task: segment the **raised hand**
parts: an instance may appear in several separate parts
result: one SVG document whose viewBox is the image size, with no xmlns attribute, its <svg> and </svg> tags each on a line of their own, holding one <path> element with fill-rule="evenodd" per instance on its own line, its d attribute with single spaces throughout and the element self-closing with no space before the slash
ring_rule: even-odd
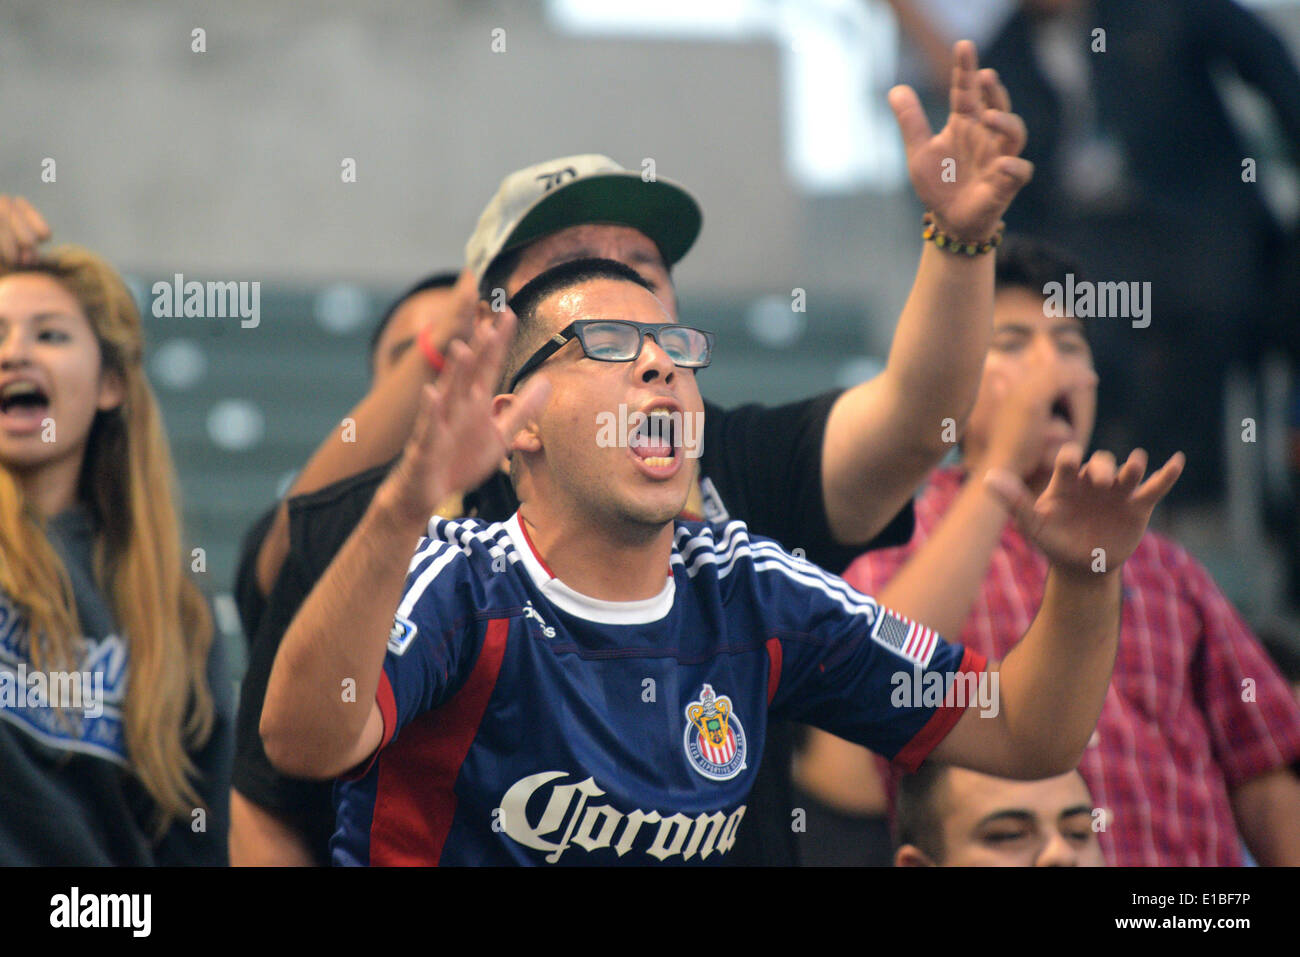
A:
<svg viewBox="0 0 1300 957">
<path fill-rule="evenodd" d="M 384 496 L 404 522 L 423 523 L 448 496 L 474 488 L 499 468 L 515 434 L 540 410 L 549 394 L 550 384 L 543 375 L 534 376 L 498 413 L 492 407 L 507 348 L 515 332 L 515 315 L 507 310 L 491 321 L 479 321 L 468 344 L 457 339 L 446 349 L 446 366 L 434 384 L 424 386 L 414 427 L 402 456 L 385 482 Z"/>
<path fill-rule="evenodd" d="M 1094 371 L 1080 363 L 1050 363 L 1035 353 L 1026 358 L 1027 370 L 1023 376 L 1014 380 L 999 372 L 990 372 L 984 387 L 991 390 L 996 401 L 996 411 L 989 425 L 987 444 L 977 459 L 973 453 L 969 462 L 971 474 L 978 476 L 990 469 L 1005 469 L 1027 481 L 1041 469 L 1045 472 L 1053 466 L 1043 458 L 1050 443 L 1066 441 L 1072 435 L 1070 426 L 1053 417 L 1053 406 L 1058 397 L 1068 396 L 1076 409 L 1082 406 L 1082 396 L 1096 388 L 1099 379 Z"/>
<path fill-rule="evenodd" d="M 920 202 L 935 216 L 940 228 L 954 238 L 967 241 L 980 241 L 990 238 L 1015 195 L 1032 178 L 1033 164 L 1019 156 L 1028 136 L 1022 119 L 1011 111 L 1010 97 L 992 69 L 979 70 L 974 43 L 967 41 L 955 43 L 949 119 L 939 134 L 933 134 L 914 89 L 904 85 L 891 88 L 888 97 L 902 135 L 910 177 Z"/>
<path fill-rule="evenodd" d="M 481 313 L 476 279 L 469 267 L 464 267 L 452 289 L 450 308 L 438 310 L 429 320 L 431 341 L 445 353 L 448 345 L 455 340 L 470 341 L 476 318 Z"/>
<path fill-rule="evenodd" d="M 43 217 L 28 201 L 21 197 L 0 196 L 0 265 L 29 265 L 37 261 L 37 250 L 40 244 L 50 238 L 51 232 Z"/>
<path fill-rule="evenodd" d="M 1136 448 L 1118 471 L 1112 453 L 1096 451 L 1085 466 L 1080 467 L 1082 451 L 1078 443 L 1068 443 L 1059 451 L 1050 483 L 1036 501 L 1021 480 L 1008 471 L 991 470 L 984 480 L 1008 505 L 1024 533 L 1060 571 L 1074 575 L 1116 572 L 1136 548 L 1146 530 L 1153 508 L 1174 484 L 1184 467 L 1184 456 L 1177 452 L 1163 467 L 1142 482 L 1147 463 L 1146 452 Z"/>
</svg>

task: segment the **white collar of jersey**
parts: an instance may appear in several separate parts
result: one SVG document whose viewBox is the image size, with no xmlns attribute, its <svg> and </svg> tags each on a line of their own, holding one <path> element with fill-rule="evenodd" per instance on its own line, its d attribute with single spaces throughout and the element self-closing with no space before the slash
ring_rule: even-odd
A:
<svg viewBox="0 0 1300 957">
<path fill-rule="evenodd" d="M 633 601 L 607 601 L 587 596 L 571 588 L 547 571 L 537 555 L 516 511 L 504 525 L 527 572 L 537 586 L 552 604 L 575 617 L 602 624 L 632 625 L 653 623 L 666 617 L 673 606 L 675 594 L 674 576 L 668 574 L 663 590 L 652 598 Z"/>
</svg>

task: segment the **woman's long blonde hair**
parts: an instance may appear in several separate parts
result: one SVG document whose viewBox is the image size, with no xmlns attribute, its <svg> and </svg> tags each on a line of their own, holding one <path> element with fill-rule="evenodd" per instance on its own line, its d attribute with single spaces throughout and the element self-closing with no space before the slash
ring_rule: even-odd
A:
<svg viewBox="0 0 1300 957">
<path fill-rule="evenodd" d="M 186 750 L 200 747 L 211 737 L 215 707 L 205 671 L 214 631 L 206 602 L 183 568 L 174 473 L 158 406 L 144 375 L 142 323 L 134 300 L 118 273 L 101 258 L 82 248 L 66 246 L 47 251 L 35 265 L 0 267 L 0 278 L 16 272 L 48 274 L 76 297 L 99 343 L 103 374 L 116 373 L 124 387 L 122 404 L 115 410 L 97 413 L 88 436 L 77 496 L 90 512 L 95 526 L 94 580 L 108 599 L 118 630 L 128 647 L 128 680 L 124 711 L 125 736 L 131 767 L 158 809 L 152 823 L 156 839 L 178 818 L 188 818 L 202 804 L 192 783 L 196 770 Z M 0 588 L 25 615 L 32 668 L 75 668 L 81 633 L 68 573 L 45 534 L 42 522 L 9 469 L 0 468 Z"/>
</svg>

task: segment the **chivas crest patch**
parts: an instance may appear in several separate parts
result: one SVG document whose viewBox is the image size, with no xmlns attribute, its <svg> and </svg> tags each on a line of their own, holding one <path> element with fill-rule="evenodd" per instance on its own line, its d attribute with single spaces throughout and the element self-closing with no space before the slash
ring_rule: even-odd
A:
<svg viewBox="0 0 1300 957">
<path fill-rule="evenodd" d="M 720 781 L 731 779 L 744 769 L 747 746 L 744 730 L 738 717 L 734 714 L 730 697 L 717 696 L 710 685 L 704 683 L 699 701 L 692 701 L 685 710 L 687 721 L 684 736 L 684 747 L 689 762 L 696 771 L 707 778 Z"/>
</svg>

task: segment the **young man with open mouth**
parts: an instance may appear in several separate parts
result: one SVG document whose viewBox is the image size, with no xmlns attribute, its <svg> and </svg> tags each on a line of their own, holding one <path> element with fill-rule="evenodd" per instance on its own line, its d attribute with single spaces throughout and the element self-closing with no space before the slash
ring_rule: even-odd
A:
<svg viewBox="0 0 1300 957">
<path fill-rule="evenodd" d="M 1144 483 L 1142 455 L 1120 466 L 1101 454 L 1082 466 L 1078 445 L 1063 447 L 1050 485 L 1037 500 L 1008 472 L 989 479 L 1053 563 L 1043 608 L 1020 645 L 998 664 L 951 643 L 744 528 L 677 521 L 693 478 L 690 458 L 649 466 L 631 449 L 600 446 L 593 434 L 598 414 L 615 407 L 704 409 L 693 371 L 710 363 L 712 343 L 704 331 L 680 328 L 638 275 L 617 263 L 587 259 L 548 270 L 518 292 L 511 312 L 452 347 L 443 377 L 425 391 L 413 437 L 352 536 L 289 628 L 273 667 L 260 725 L 268 756 L 284 773 L 323 779 L 342 775 L 333 859 L 343 864 L 716 862 L 736 840 L 770 714 L 807 721 L 865 744 L 911 768 L 928 756 L 993 774 L 1031 778 L 1060 773 L 1075 765 L 1094 726 L 1115 656 L 1120 598 L 1117 570 L 1141 537 L 1152 509 L 1177 478 L 1182 461 L 1173 459 Z M 995 716 L 957 707 L 891 704 L 891 673 L 918 668 L 956 678 L 998 668 L 1003 701 Z M 509 452 L 520 509 L 506 523 L 428 519 L 440 500 L 483 479 Z M 1105 573 L 1090 570 L 1097 547 L 1111 556 Z"/>
</svg>

